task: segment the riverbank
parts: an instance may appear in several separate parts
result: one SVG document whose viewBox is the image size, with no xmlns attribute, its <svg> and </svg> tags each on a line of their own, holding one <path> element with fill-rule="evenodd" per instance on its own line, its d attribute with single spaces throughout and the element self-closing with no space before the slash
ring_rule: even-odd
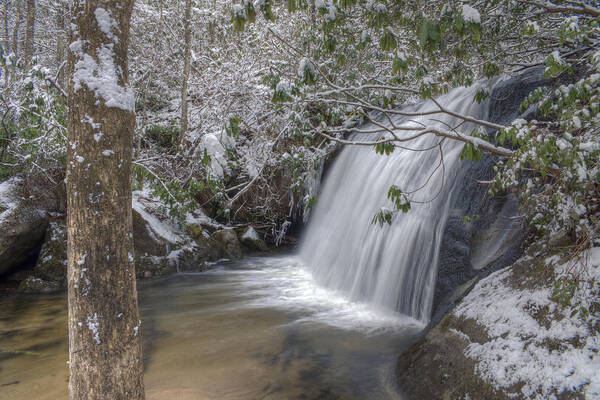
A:
<svg viewBox="0 0 600 400">
<path fill-rule="evenodd" d="M 600 399 L 600 248 L 593 248 L 575 257 L 564 252 L 561 243 L 555 242 L 545 246 L 532 246 L 526 255 L 513 264 L 477 282 L 469 293 L 439 323 L 435 325 L 413 346 L 399 357 L 397 371 L 398 381 L 411 399 L 487 399 L 491 400 L 520 399 Z M 561 282 L 568 284 L 577 280 L 579 287 L 561 286 Z"/>
</svg>

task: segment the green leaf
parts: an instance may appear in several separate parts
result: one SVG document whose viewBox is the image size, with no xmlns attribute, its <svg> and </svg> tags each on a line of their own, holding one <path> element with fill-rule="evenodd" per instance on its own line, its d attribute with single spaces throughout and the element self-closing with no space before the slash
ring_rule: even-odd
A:
<svg viewBox="0 0 600 400">
<path fill-rule="evenodd" d="M 380 45 L 382 50 L 385 51 L 389 51 L 393 50 L 397 47 L 397 43 L 396 39 L 394 35 L 389 29 L 385 29 L 385 30 L 380 40 Z"/>
<path fill-rule="evenodd" d="M 372 221 L 372 224 L 379 224 L 381 227 L 385 224 L 391 225 L 393 217 L 393 213 L 389 210 L 385 209 L 382 209 L 377 212 Z"/>
<path fill-rule="evenodd" d="M 461 161 L 466 159 L 472 161 L 477 161 L 481 160 L 482 156 L 482 154 L 480 150 L 474 147 L 471 143 L 467 143 L 463 148 L 460 155 L 460 159 Z"/>
<path fill-rule="evenodd" d="M 389 155 L 395 150 L 395 146 L 390 142 L 380 142 L 382 143 L 377 143 L 375 146 L 375 150 L 377 154 L 384 155 L 382 154 Z"/>
</svg>

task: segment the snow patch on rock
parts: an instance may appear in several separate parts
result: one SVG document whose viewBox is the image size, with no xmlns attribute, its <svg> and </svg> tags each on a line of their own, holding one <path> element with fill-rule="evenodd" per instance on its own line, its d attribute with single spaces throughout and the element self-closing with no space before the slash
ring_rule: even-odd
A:
<svg viewBox="0 0 600 400">
<path fill-rule="evenodd" d="M 168 219 L 162 220 L 155 216 L 156 210 L 161 204 L 158 200 L 153 200 L 149 194 L 143 191 L 133 191 L 132 204 L 133 209 L 139 213 L 142 218 L 146 221 L 153 233 L 169 242 L 175 244 L 183 242 L 184 240 L 178 226 Z"/>
<path fill-rule="evenodd" d="M 563 308 L 552 300 L 552 289 L 550 285 L 533 290 L 514 289 L 510 284 L 511 267 L 499 271 L 480 281 L 453 313 L 457 316 L 475 320 L 487 330 L 489 340 L 484 343 L 470 342 L 465 351 L 465 355 L 477 361 L 476 372 L 497 389 L 505 391 L 508 395 L 534 399 L 553 399 L 565 390 L 583 390 L 587 398 L 599 398 L 600 394 L 600 336 L 590 330 L 590 321 L 578 316 L 572 316 L 575 307 Z M 557 258 L 545 260 L 549 268 L 554 268 L 557 278 L 576 268 L 581 268 L 590 283 L 582 297 L 592 296 L 591 288 L 600 281 L 600 248 L 594 248 L 585 252 L 578 265 L 571 263 L 556 266 Z M 542 325 L 535 316 L 540 313 L 550 315 Z M 524 384 L 520 389 L 520 393 L 508 393 L 513 385 L 518 388 L 520 383 Z M 591 315 L 590 319 L 598 320 L 598 315 Z"/>
</svg>

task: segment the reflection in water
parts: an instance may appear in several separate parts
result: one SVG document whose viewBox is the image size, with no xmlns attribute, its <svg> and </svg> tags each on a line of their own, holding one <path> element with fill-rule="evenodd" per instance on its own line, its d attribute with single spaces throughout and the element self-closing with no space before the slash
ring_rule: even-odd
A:
<svg viewBox="0 0 600 400">
<path fill-rule="evenodd" d="M 179 274 L 160 280 L 142 284 L 140 288 L 140 304 L 143 323 L 147 399 L 217 399 L 221 400 L 280 399 L 399 399 L 393 377 L 395 356 L 413 340 L 421 325 L 413 320 L 372 309 L 367 306 L 350 302 L 344 298 L 314 285 L 310 276 L 290 257 L 249 258 L 202 274 Z M 66 399 L 67 363 L 66 297 L 62 296 L 25 297 L 16 296 L 0 300 L 0 399 Z"/>
</svg>

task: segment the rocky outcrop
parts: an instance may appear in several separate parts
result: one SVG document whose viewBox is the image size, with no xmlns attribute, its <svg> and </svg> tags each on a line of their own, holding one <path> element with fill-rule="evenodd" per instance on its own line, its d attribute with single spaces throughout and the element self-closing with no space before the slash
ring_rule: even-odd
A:
<svg viewBox="0 0 600 400">
<path fill-rule="evenodd" d="M 268 248 L 253 228 L 247 228 L 241 236 L 242 242 L 233 228 L 226 228 L 210 219 L 200 212 L 195 214 L 189 213 L 184 224 L 177 223 L 162 215 L 160 211 L 161 203 L 141 192 L 134 193 L 132 216 L 133 220 L 134 245 L 136 264 L 136 275 L 139 279 L 161 276 L 171 273 L 186 271 L 201 271 L 207 267 L 207 262 L 222 259 L 239 259 L 245 250 L 252 251 L 266 251 Z M 67 258 L 65 221 L 63 214 L 54 214 L 54 221 L 41 226 L 43 230 L 38 240 L 41 249 L 34 268 L 29 273 L 23 272 L 24 277 L 19 284 L 19 292 L 50 292 L 66 289 L 66 272 Z"/>
<path fill-rule="evenodd" d="M 574 260 L 571 254 L 564 253 L 566 238 L 558 236 L 552 243 L 532 246 L 526 255 L 509 267 L 496 272 L 478 282 L 456 308 L 399 358 L 397 374 L 399 382 L 409 399 L 540 399 L 545 398 L 571 399 L 598 398 L 600 394 L 600 377 L 598 373 L 598 347 L 600 332 L 600 248 L 593 248 Z M 557 289 L 564 278 L 573 279 L 573 271 L 582 281 L 584 290 L 578 293 L 568 291 L 572 297 L 563 301 L 557 298 Z M 580 315 L 583 306 L 588 311 Z"/>
<path fill-rule="evenodd" d="M 492 198 L 486 194 L 487 187 L 473 182 L 491 180 L 494 174 L 492 158 L 485 156 L 480 162 L 467 162 L 453 191 L 451 215 L 446 225 L 440 256 L 439 276 L 436 286 L 433 318 L 420 340 L 399 357 L 397 370 L 398 382 L 409 399 L 509 399 L 551 398 L 566 399 L 600 398 L 600 389 L 592 376 L 598 367 L 597 348 L 599 333 L 600 308 L 598 288 L 583 297 L 597 301 L 587 304 L 587 309 L 594 315 L 587 319 L 575 317 L 580 310 L 574 304 L 559 304 L 556 300 L 556 283 L 565 280 L 564 254 L 556 253 L 566 248 L 567 238 L 559 236 L 552 243 L 530 246 L 526 255 L 522 256 L 527 234 L 518 217 L 518 203 L 512 194 Z M 506 125 L 516 118 L 528 119 L 535 116 L 535 108 L 519 114 L 519 104 L 532 89 L 550 84 L 543 79 L 543 67 L 529 69 L 522 75 L 501 81 L 493 87 L 488 106 L 488 120 Z M 600 248 L 595 249 L 595 263 L 600 264 Z M 594 273 L 600 278 L 600 265 Z"/>
<path fill-rule="evenodd" d="M 494 160 L 487 154 L 483 154 L 482 160 L 476 162 L 463 161 L 460 173 L 453 187 L 450 212 L 443 235 L 440 251 L 438 275 L 434 297 L 432 323 L 437 323 L 456 303 L 476 280 L 512 263 L 520 257 L 526 232 L 518 216 L 518 202 L 513 194 L 489 196 L 487 185 L 475 183 L 489 181 L 494 177 Z M 533 109 L 521 114 L 519 108 L 522 101 L 534 89 L 548 84 L 543 75 L 544 67 L 529 69 L 514 78 L 503 78 L 493 84 L 490 97 L 486 104 L 486 119 L 492 122 L 505 125 L 510 123 L 517 117 L 530 118 L 535 114 Z M 489 131 L 490 140 L 494 138 L 495 131 Z"/>
<path fill-rule="evenodd" d="M 19 284 L 19 291 L 24 292 L 50 292 L 60 290 L 66 288 L 67 250 L 66 245 L 66 229 L 63 222 L 51 222 L 46 230 L 44 242 L 31 275 Z"/>
<path fill-rule="evenodd" d="M 35 258 L 40 249 L 49 219 L 46 209 L 40 200 L 29 193 L 23 178 L 13 178 L 0 184 L 0 275 L 8 274 L 20 265 L 26 263 Z"/>
</svg>

